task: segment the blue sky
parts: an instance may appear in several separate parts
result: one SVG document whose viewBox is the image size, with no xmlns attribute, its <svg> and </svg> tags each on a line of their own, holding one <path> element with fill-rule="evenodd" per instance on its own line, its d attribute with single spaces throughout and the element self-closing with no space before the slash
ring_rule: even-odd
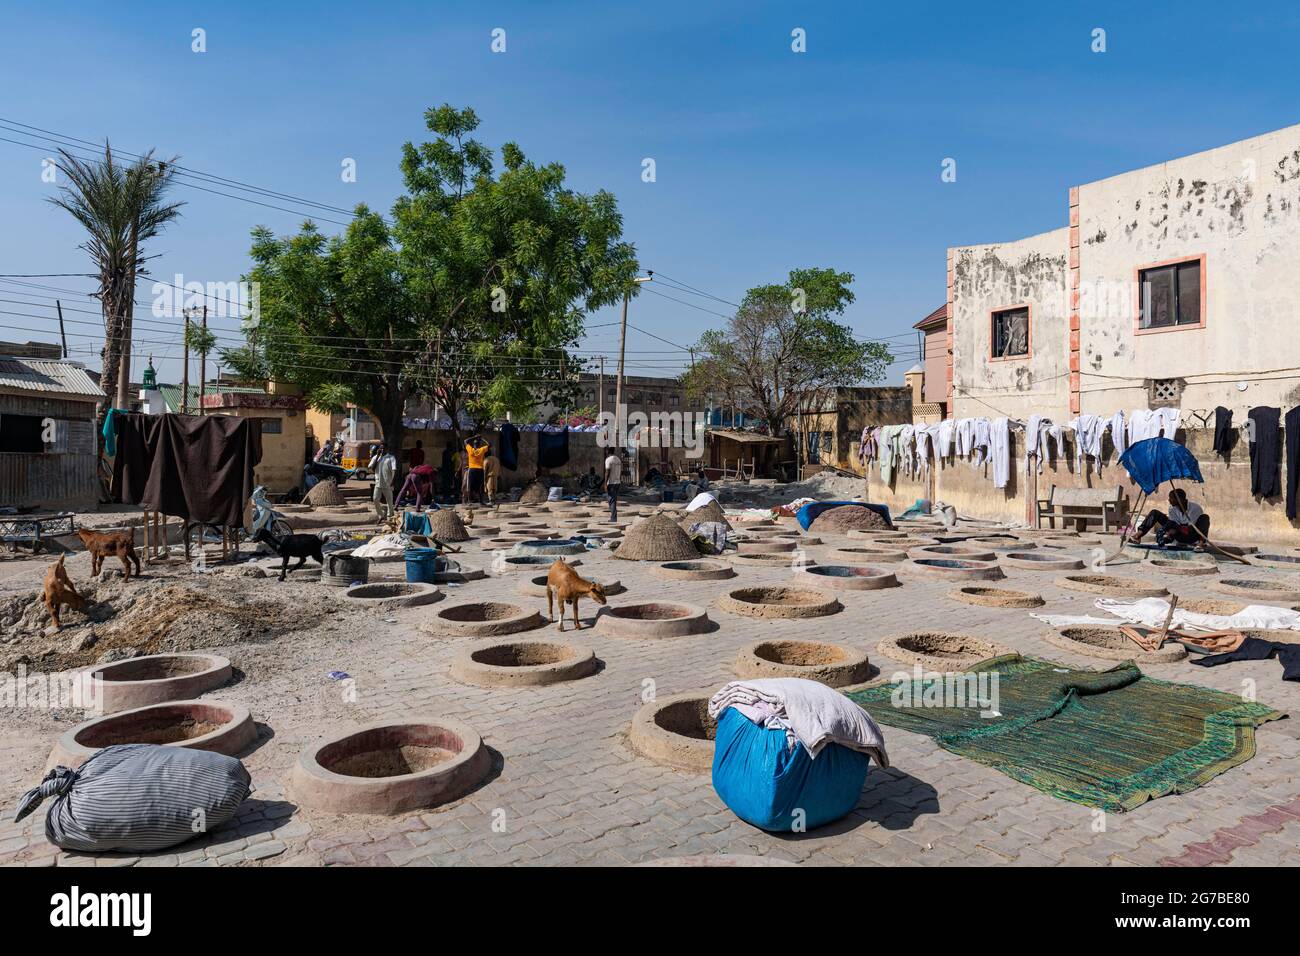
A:
<svg viewBox="0 0 1300 956">
<path fill-rule="evenodd" d="M 828 266 L 854 273 L 857 300 L 846 316 L 860 337 L 889 339 L 899 350 L 891 382 L 916 358 L 911 325 L 943 301 L 947 246 L 1017 238 L 1066 224 L 1067 187 L 1297 123 L 1293 67 L 1300 15 L 1251 10 L 1237 14 L 1212 4 L 808 4 L 748 2 L 682 3 L 230 3 L 221 4 L 10 3 L 0 35 L 0 117 L 137 152 L 151 146 L 195 169 L 341 207 L 364 201 L 385 211 L 400 189 L 399 145 L 424 138 L 423 110 L 443 102 L 473 106 L 483 120 L 479 136 L 494 147 L 513 139 L 535 160 L 564 162 L 574 189 L 614 191 L 643 266 L 734 303 L 749 286 L 781 279 L 791 267 Z M 43 200 L 55 189 L 41 180 L 41 159 L 52 151 L 0 142 L 0 274 L 88 272 L 77 225 Z M 249 229 L 258 222 L 291 233 L 303 217 L 180 187 L 186 215 L 152 246 L 156 276 L 231 281 L 246 271 Z M 52 296 L 60 295 L 70 320 L 96 323 L 95 303 L 57 290 L 89 290 L 88 279 L 38 278 L 39 290 L 0 277 L 0 339 L 55 338 Z M 631 324 L 679 345 L 690 344 L 729 307 L 659 285 L 650 287 L 708 312 L 646 293 L 632 303 Z M 629 336 L 629 374 L 679 371 L 687 353 L 635 330 Z M 165 380 L 179 378 L 179 336 L 159 322 L 136 351 L 155 352 Z M 613 310 L 592 317 L 586 348 L 615 355 L 617 340 Z M 490 51 L 492 29 L 506 30 L 506 53 Z M 194 28 L 206 30 L 207 53 L 190 51 Z M 807 53 L 790 50 L 794 28 L 806 30 Z M 340 180 L 345 157 L 357 162 L 357 183 Z M 1106 30 L 1106 53 L 1091 52 L 1093 29 Z M 944 158 L 956 159 L 956 182 L 939 178 Z M 641 182 L 645 157 L 656 160 L 656 182 Z M 94 325 L 68 325 L 71 333 L 94 335 Z M 99 349 L 89 338 L 73 338 L 73 347 Z"/>
</svg>

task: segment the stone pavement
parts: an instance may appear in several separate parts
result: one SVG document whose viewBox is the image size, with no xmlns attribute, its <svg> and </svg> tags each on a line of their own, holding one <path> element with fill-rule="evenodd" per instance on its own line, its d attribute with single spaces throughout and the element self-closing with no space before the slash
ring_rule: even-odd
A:
<svg viewBox="0 0 1300 956">
<path fill-rule="evenodd" d="M 544 609 L 546 599 L 518 596 L 519 571 L 449 589 L 442 604 L 374 615 L 364 633 L 303 633 L 269 644 L 213 649 L 232 658 L 243 676 L 210 696 L 246 704 L 259 722 L 260 739 L 245 759 L 256 789 L 236 818 L 220 830 L 168 852 L 139 857 L 61 853 L 43 839 L 43 810 L 17 825 L 9 822 L 16 799 L 37 781 L 52 742 L 69 724 L 46 714 L 0 715 L 0 865 L 118 866 L 627 864 L 686 855 L 730 853 L 821 865 L 1296 865 L 1300 857 L 1300 723 L 1291 718 L 1260 727 L 1255 758 L 1191 793 L 1160 798 L 1127 813 L 1105 814 L 1054 798 L 943 750 L 926 737 L 884 727 L 894 767 L 871 770 L 857 809 L 837 823 L 800 835 L 770 835 L 738 820 L 715 796 L 708 776 L 671 770 L 632 753 L 625 734 L 647 688 L 658 694 L 715 689 L 730 678 L 737 649 L 760 637 L 812 638 L 868 649 L 885 635 L 928 630 L 962 631 L 1073 666 L 1107 668 L 1114 664 L 1048 645 L 1047 627 L 1022 610 L 971 607 L 945 596 L 958 584 L 907 577 L 900 589 L 838 592 L 844 611 L 809 621 L 746 620 L 710 606 L 720 591 L 748 584 L 786 584 L 789 568 L 744 566 L 731 581 L 668 583 L 649 575 L 649 566 L 597 554 L 585 559 L 584 572 L 621 578 L 628 590 L 610 603 L 671 599 L 707 606 L 720 629 L 708 634 L 652 641 L 600 637 L 585 629 L 575 639 L 594 647 L 605 667 L 590 678 L 544 688 L 488 690 L 458 684 L 447 673 L 458 644 L 423 633 L 416 625 L 448 601 L 499 600 Z M 298 753 L 321 735 L 383 717 L 456 717 L 474 726 L 494 752 L 495 771 L 476 791 L 446 806 L 392 818 L 334 816 L 294 806 L 287 784 Z M 1300 705 L 1300 687 L 1284 684 L 1275 660 L 1202 670 L 1184 662 L 1144 666 L 1151 676 L 1241 693 L 1244 681 L 1255 681 L 1259 701 L 1291 713 Z M 1093 614 L 1093 596 L 1055 586 L 1056 572 L 1010 570 L 1000 586 L 1042 593 L 1049 612 Z M 1183 597 L 1225 597 L 1207 587 L 1214 577 L 1179 577 L 1131 564 L 1108 567 L 1108 573 L 1159 581 Z M 319 585 L 250 581 L 250 586 L 299 588 L 307 601 L 338 599 Z M 356 701 L 350 703 L 324 674 L 337 668 L 355 677 Z M 810 558 L 829 564 L 828 548 L 859 542 L 828 536 L 824 545 L 807 548 Z M 1295 581 L 1288 573 L 1255 567 L 1240 576 Z M 470 541 L 466 563 L 487 568 L 492 562 Z M 885 677 L 904 667 L 872 654 Z M 523 635 L 551 638 L 553 629 Z M 596 608 L 582 605 L 588 622 Z"/>
</svg>

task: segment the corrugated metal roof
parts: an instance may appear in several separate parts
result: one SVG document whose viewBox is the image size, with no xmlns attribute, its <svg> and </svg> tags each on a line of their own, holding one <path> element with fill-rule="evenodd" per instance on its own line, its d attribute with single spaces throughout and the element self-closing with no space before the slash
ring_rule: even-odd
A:
<svg viewBox="0 0 1300 956">
<path fill-rule="evenodd" d="M 182 390 L 180 385 L 159 383 L 158 389 L 162 396 L 168 412 L 179 413 L 181 409 L 181 402 Z M 259 394 L 266 394 L 264 389 L 223 384 L 219 386 L 213 385 L 208 386 L 207 394 L 211 395 L 216 393 L 227 392 Z M 188 402 L 187 407 L 190 414 L 198 414 L 200 406 L 200 389 L 198 385 L 192 384 L 188 386 Z"/>
<path fill-rule="evenodd" d="M 0 355 L 0 389 L 10 389 L 56 395 L 79 396 L 97 400 L 103 398 L 103 391 L 90 377 L 82 366 L 77 363 Z"/>
</svg>

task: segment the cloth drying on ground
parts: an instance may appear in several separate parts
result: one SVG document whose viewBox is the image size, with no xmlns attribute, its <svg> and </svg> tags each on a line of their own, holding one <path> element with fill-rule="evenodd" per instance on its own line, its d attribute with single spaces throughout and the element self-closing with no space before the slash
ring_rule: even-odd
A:
<svg viewBox="0 0 1300 956">
<path fill-rule="evenodd" d="M 1283 669 L 1282 680 L 1287 681 L 1300 681 L 1300 644 L 1270 641 L 1247 636 L 1237 648 L 1227 653 L 1213 654 L 1192 658 L 1190 663 L 1201 666 L 1212 667 L 1232 662 L 1266 660 L 1276 654 Z"/>
<path fill-rule="evenodd" d="M 704 553 L 717 554 L 722 552 L 735 541 L 737 536 L 731 534 L 727 524 L 722 522 L 706 522 L 694 522 L 688 527 L 687 532 L 698 548 Z"/>
<path fill-rule="evenodd" d="M 1279 474 L 1279 433 L 1280 409 L 1275 407 L 1256 407 L 1249 410 L 1248 417 L 1254 424 L 1254 440 L 1249 443 L 1251 466 L 1251 494 L 1263 497 L 1274 497 L 1281 493 Z"/>
<path fill-rule="evenodd" d="M 1249 605 L 1231 615 L 1202 614 L 1176 608 L 1170 627 L 1193 631 L 1252 630 L 1300 630 L 1300 612 L 1286 608 L 1268 605 Z M 1030 614 L 1035 618 L 1055 627 L 1083 624 L 1103 624 L 1114 627 L 1121 621 L 1153 627 L 1162 626 L 1168 614 L 1169 603 L 1162 598 L 1149 597 L 1131 600 L 1100 598 L 1094 603 L 1097 608 L 1114 616 L 1110 618 L 1085 617 L 1070 615 Z"/>
<path fill-rule="evenodd" d="M 1248 760 L 1254 754 L 1254 728 L 1284 713 L 1228 693 L 1148 678 L 1130 661 L 1106 671 L 1073 670 L 1052 662 L 1010 655 L 981 662 L 963 674 L 968 683 L 983 673 L 998 676 L 996 716 L 985 717 L 978 702 L 973 706 L 931 706 L 936 678 L 884 684 L 847 695 L 883 724 L 931 736 L 945 750 L 992 767 L 1014 779 L 1059 798 L 1111 811 L 1129 810 L 1152 798 L 1193 790 L 1219 774 Z M 913 705 L 896 706 L 902 690 Z"/>
<path fill-rule="evenodd" d="M 353 550 L 352 556 L 375 559 L 401 557 L 410 544 L 409 535 L 401 532 L 389 534 L 378 535 Z M 424 530 L 417 533 L 428 535 L 427 516 L 420 515 L 424 520 Z"/>
<path fill-rule="evenodd" d="M 197 416 L 171 414 L 157 415 L 114 413 L 119 447 L 113 463 L 112 499 L 194 522 L 229 527 L 243 527 L 245 506 L 254 489 L 254 470 L 262 457 L 262 434 L 257 420 L 223 415 Z"/>
<path fill-rule="evenodd" d="M 770 678 L 729 682 L 713 695 L 708 704 L 708 714 L 715 719 L 727 708 L 734 707 L 755 724 L 785 731 L 789 749 L 801 742 L 814 760 L 827 744 L 834 743 L 870 755 L 882 769 L 890 766 L 883 735 L 875 721 L 866 711 L 848 698 L 820 682 L 796 678 Z"/>
</svg>

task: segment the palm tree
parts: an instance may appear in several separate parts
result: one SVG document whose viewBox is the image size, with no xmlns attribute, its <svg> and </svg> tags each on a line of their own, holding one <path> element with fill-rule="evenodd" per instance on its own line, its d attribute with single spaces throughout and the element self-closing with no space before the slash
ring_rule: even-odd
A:
<svg viewBox="0 0 1300 956">
<path fill-rule="evenodd" d="M 164 196 L 175 172 L 175 160 L 155 161 L 152 150 L 127 166 L 116 160 L 106 141 L 103 160 L 83 160 L 60 148 L 57 167 L 66 178 L 60 195 L 49 200 L 70 214 L 85 228 L 90 237 L 80 246 L 89 254 L 96 267 L 105 330 L 101 382 L 105 398 L 98 415 L 100 426 L 110 407 L 126 407 L 130 371 L 132 320 L 136 277 L 145 274 L 143 244 L 158 235 L 165 226 L 180 215 L 181 203 L 164 203 Z"/>
</svg>

